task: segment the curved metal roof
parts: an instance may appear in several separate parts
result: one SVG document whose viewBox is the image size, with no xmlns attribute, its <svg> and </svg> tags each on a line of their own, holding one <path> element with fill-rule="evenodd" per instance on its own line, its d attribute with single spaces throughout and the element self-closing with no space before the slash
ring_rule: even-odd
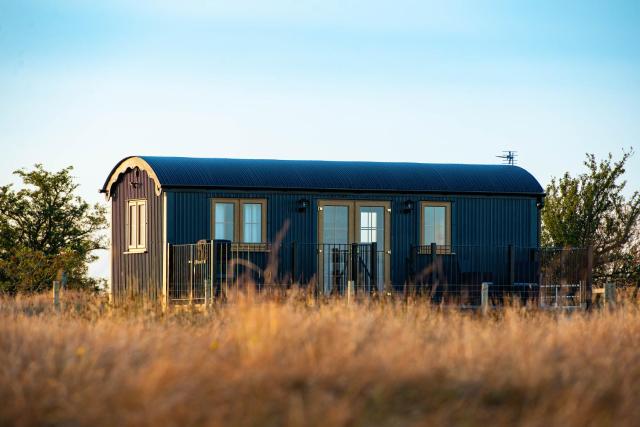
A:
<svg viewBox="0 0 640 427">
<path fill-rule="evenodd" d="M 544 195 L 544 190 L 535 178 L 523 168 L 516 166 L 500 165 L 447 164 L 336 161 L 260 160 L 237 159 L 139 156 L 125 158 L 115 166 L 101 190 L 109 195 L 111 186 L 127 168 L 136 167 L 147 169 L 156 181 L 157 190 L 164 188 L 217 188 L 336 191 L 447 193 L 506 194 Z"/>
</svg>

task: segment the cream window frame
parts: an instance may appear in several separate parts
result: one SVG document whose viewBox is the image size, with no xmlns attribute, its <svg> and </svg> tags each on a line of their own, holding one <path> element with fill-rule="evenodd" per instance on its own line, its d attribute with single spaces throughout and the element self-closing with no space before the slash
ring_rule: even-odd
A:
<svg viewBox="0 0 640 427">
<path fill-rule="evenodd" d="M 148 218 L 147 199 L 133 199 L 127 201 L 126 223 L 125 227 L 126 233 L 126 245 L 128 253 L 135 253 L 146 252 L 147 248 L 148 230 Z"/>
<path fill-rule="evenodd" d="M 211 238 L 216 240 L 215 231 L 215 227 L 216 221 L 215 216 L 216 204 L 223 203 L 233 204 L 234 208 L 233 239 L 232 243 L 237 244 L 238 249 L 243 250 L 263 251 L 267 249 L 267 199 L 251 198 L 215 198 L 211 200 Z M 244 243 L 244 204 L 257 204 L 261 205 L 261 243 Z"/>
<path fill-rule="evenodd" d="M 431 253 L 431 249 L 430 245 L 434 242 L 426 242 L 425 239 L 424 210 L 425 207 L 445 207 L 445 245 L 437 245 L 437 253 L 451 253 L 451 202 L 445 201 L 420 201 L 420 225 L 419 230 L 420 234 L 419 239 L 421 247 L 420 253 L 427 254 Z"/>
</svg>

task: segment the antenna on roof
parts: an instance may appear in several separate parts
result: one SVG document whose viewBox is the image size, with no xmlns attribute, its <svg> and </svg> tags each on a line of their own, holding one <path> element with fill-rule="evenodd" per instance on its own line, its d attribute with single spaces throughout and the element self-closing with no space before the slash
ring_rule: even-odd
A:
<svg viewBox="0 0 640 427">
<path fill-rule="evenodd" d="M 503 155 L 498 155 L 495 157 L 503 159 L 503 164 L 511 165 L 512 166 L 516 164 L 517 160 L 517 153 L 518 152 L 509 150 L 510 151 L 503 151 Z"/>
</svg>

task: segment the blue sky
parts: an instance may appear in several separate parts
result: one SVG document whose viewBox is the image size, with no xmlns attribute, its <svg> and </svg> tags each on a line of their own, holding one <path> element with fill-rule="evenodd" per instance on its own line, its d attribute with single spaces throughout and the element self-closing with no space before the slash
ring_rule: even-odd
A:
<svg viewBox="0 0 640 427">
<path fill-rule="evenodd" d="M 325 1 L 158 1 L 0 0 L 0 183 L 10 182 L 12 170 L 39 162 L 52 170 L 74 164 L 82 195 L 93 202 L 103 200 L 96 192 L 112 166 L 122 157 L 134 154 L 267 158 L 493 163 L 501 150 L 517 149 L 522 164 L 544 184 L 566 171 L 578 172 L 585 152 L 620 154 L 622 147 L 640 147 L 640 1 L 531 2 Z M 631 188 L 640 188 L 640 152 L 630 161 L 628 177 Z M 104 258 L 93 269 L 96 274 L 107 276 L 108 265 Z"/>
</svg>

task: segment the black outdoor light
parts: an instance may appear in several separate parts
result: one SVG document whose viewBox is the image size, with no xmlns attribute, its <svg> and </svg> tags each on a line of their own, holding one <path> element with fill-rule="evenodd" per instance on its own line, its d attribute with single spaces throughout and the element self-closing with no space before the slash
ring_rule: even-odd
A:
<svg viewBox="0 0 640 427">
<path fill-rule="evenodd" d="M 297 202 L 297 207 L 299 212 L 304 212 L 309 206 L 309 200 L 307 199 L 299 199 Z"/>
<path fill-rule="evenodd" d="M 413 210 L 414 206 L 414 202 L 411 200 L 406 200 L 404 204 L 404 210 L 403 208 L 404 213 L 409 213 Z"/>
</svg>

